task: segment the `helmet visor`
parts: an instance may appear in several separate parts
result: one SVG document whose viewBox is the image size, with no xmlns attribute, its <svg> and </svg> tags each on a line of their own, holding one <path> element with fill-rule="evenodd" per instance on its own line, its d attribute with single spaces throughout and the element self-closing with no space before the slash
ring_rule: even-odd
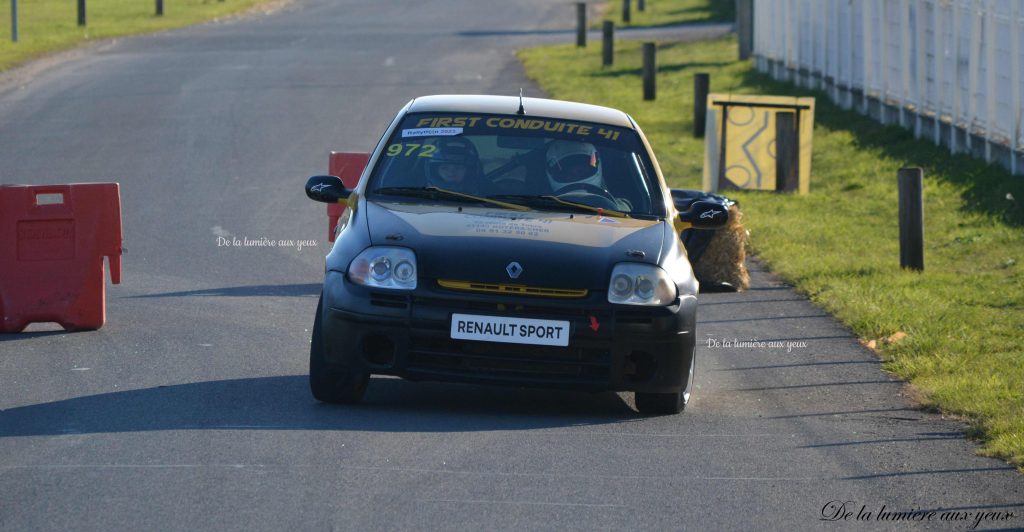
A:
<svg viewBox="0 0 1024 532">
<path fill-rule="evenodd" d="M 598 162 L 597 153 L 595 152 L 590 155 L 578 154 L 568 155 L 548 165 L 548 171 L 551 178 L 558 182 L 567 183 L 580 181 L 591 177 L 595 175 L 598 169 Z"/>
</svg>

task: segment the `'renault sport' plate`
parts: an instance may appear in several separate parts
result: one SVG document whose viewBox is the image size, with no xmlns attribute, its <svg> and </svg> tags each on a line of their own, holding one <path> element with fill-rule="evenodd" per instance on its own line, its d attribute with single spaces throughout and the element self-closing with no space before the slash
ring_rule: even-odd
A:
<svg viewBox="0 0 1024 532">
<path fill-rule="evenodd" d="M 557 346 L 567 346 L 570 332 L 570 325 L 568 321 L 530 319 L 526 318 L 452 314 L 450 338 L 457 339 L 509 343 Z"/>
</svg>

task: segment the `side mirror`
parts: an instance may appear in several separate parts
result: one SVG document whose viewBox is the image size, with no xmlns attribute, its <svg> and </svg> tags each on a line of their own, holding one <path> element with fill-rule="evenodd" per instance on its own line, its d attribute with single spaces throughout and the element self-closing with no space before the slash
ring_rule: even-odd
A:
<svg viewBox="0 0 1024 532">
<path fill-rule="evenodd" d="M 342 181 L 339 177 L 328 175 L 319 175 L 310 177 L 305 184 L 305 192 L 308 197 L 315 201 L 327 203 L 338 203 L 347 199 L 352 192 L 345 187 Z"/>
<path fill-rule="evenodd" d="M 729 211 L 727 206 L 717 202 L 699 200 L 693 202 L 686 211 L 681 212 L 679 215 L 682 221 L 688 223 L 693 227 L 699 229 L 716 229 L 725 226 L 729 220 Z"/>
</svg>

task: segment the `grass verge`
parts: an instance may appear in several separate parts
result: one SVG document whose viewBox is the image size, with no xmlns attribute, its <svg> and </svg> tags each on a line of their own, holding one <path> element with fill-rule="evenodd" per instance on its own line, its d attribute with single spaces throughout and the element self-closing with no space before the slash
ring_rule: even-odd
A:
<svg viewBox="0 0 1024 532">
<path fill-rule="evenodd" d="M 77 26 L 77 2 L 69 0 L 20 0 L 18 4 L 18 42 L 11 42 L 12 30 L 9 12 L 0 26 L 0 72 L 55 51 L 68 49 L 92 40 L 137 34 L 184 26 L 233 14 L 263 3 L 268 0 L 180 0 L 164 2 L 164 16 L 155 16 L 155 0 L 86 0 L 86 26 Z"/>
<path fill-rule="evenodd" d="M 749 192 L 729 193 L 742 203 L 753 250 L 775 272 L 866 340 L 873 340 L 886 369 L 912 382 L 926 405 L 966 417 L 983 445 L 982 452 L 1024 467 L 1024 261 L 1024 179 L 962 155 L 953 155 L 894 126 L 887 127 L 830 103 L 825 94 L 774 81 L 738 60 L 735 38 L 693 43 L 661 43 L 658 48 L 658 100 L 642 101 L 640 42 L 616 42 L 615 67 L 601 69 L 600 47 L 553 46 L 522 50 L 519 55 L 529 75 L 552 97 L 615 107 L 630 113 L 645 131 L 672 187 L 701 188 L 704 141 L 692 138 L 692 74 L 710 72 L 712 92 L 816 96 L 817 102 L 810 195 L 804 196 Z M 896 173 L 903 166 L 923 166 L 925 173 L 925 271 L 917 274 L 899 269 Z"/>
<path fill-rule="evenodd" d="M 602 15 L 594 25 L 599 28 L 602 20 L 612 20 L 616 27 L 649 27 L 702 22 L 731 22 L 735 20 L 735 0 L 645 0 L 645 11 L 638 11 L 638 0 L 631 0 L 630 23 L 626 24 L 622 21 L 623 7 L 623 0 L 607 0 L 601 8 Z"/>
</svg>

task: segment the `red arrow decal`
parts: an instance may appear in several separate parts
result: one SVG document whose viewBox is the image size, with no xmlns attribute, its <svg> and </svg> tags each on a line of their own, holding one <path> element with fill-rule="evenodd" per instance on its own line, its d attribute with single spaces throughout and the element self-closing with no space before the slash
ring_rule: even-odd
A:
<svg viewBox="0 0 1024 532">
<path fill-rule="evenodd" d="M 596 317 L 592 316 L 590 316 L 590 327 L 593 331 L 597 332 L 600 326 L 600 325 Z"/>
</svg>

